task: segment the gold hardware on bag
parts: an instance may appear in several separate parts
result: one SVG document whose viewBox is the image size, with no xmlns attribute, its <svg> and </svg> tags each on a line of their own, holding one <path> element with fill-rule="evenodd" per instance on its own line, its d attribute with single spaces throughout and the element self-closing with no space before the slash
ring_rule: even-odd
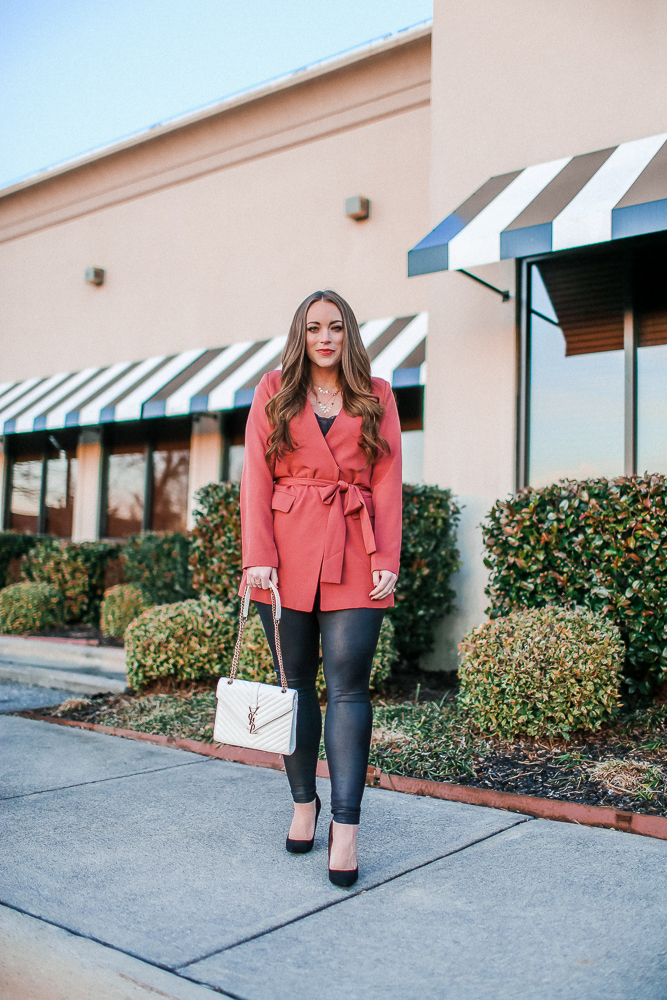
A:
<svg viewBox="0 0 667 1000">
<path fill-rule="evenodd" d="M 254 734 L 256 728 L 255 725 L 255 717 L 259 709 L 259 704 L 254 709 L 249 705 L 249 712 L 248 716 L 249 720 L 249 731 L 251 735 Z"/>
</svg>

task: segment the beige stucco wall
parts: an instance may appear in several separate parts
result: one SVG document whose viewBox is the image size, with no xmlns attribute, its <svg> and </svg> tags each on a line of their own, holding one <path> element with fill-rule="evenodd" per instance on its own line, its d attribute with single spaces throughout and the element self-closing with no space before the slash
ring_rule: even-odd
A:
<svg viewBox="0 0 667 1000">
<path fill-rule="evenodd" d="M 194 123 L 139 142 L 37 184 L 0 196 L 0 324 L 3 330 L 2 379 L 14 379 L 234 342 L 274 336 L 285 332 L 297 303 L 316 287 L 333 286 L 349 299 L 361 319 L 413 313 L 426 308 L 428 279 L 407 280 L 404 253 L 428 228 L 430 35 L 424 31 L 417 38 L 259 98 L 243 102 Z M 371 199 L 371 218 L 358 224 L 344 216 L 344 198 L 359 193 Z M 82 271 L 91 264 L 106 269 L 103 287 L 86 286 Z"/>
<path fill-rule="evenodd" d="M 434 0 L 432 90 L 431 226 L 437 224 L 490 176 L 567 155 L 579 154 L 667 130 L 667 5 L 661 0 L 502 0 Z M 459 537 L 464 566 L 456 581 L 459 611 L 444 624 L 438 651 L 429 666 L 453 668 L 457 643 L 464 631 L 483 620 L 485 572 L 479 523 L 496 498 L 513 491 L 515 456 L 515 308 L 458 273 L 442 273 L 429 278 L 429 328 L 425 466 L 425 479 L 451 488 L 465 505 Z M 513 285 L 512 262 L 474 269 L 483 278 L 505 289 Z"/>
</svg>

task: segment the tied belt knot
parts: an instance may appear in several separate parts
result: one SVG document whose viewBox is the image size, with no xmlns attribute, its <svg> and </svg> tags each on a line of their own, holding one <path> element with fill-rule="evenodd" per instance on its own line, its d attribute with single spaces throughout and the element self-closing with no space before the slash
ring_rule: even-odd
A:
<svg viewBox="0 0 667 1000">
<path fill-rule="evenodd" d="M 311 486 L 317 488 L 323 503 L 330 506 L 320 580 L 323 583 L 341 583 L 346 539 L 346 517 L 359 512 L 363 540 L 366 552 L 369 556 L 376 552 L 376 542 L 366 501 L 372 494 L 371 490 L 343 480 L 336 481 L 311 478 L 281 477 L 275 480 L 275 484 L 299 487 Z"/>
</svg>

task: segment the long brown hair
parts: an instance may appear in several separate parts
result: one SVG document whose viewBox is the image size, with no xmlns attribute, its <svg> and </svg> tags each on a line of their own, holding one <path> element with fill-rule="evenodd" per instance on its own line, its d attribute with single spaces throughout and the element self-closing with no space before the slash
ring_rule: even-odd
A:
<svg viewBox="0 0 667 1000">
<path fill-rule="evenodd" d="M 280 456 L 283 451 L 293 451 L 298 445 L 290 434 L 290 421 L 302 411 L 307 402 L 307 395 L 312 381 L 311 364 L 306 351 L 307 341 L 307 314 L 312 304 L 318 301 L 330 302 L 338 308 L 342 316 L 344 332 L 339 382 L 344 410 L 351 416 L 361 416 L 361 434 L 359 443 L 367 455 L 367 465 L 373 464 L 383 451 L 389 452 L 389 444 L 379 435 L 379 425 L 385 410 L 372 386 L 370 360 L 361 338 L 356 318 L 350 306 L 342 297 L 332 290 L 312 292 L 299 306 L 294 315 L 282 357 L 281 389 L 266 405 L 266 415 L 274 430 L 268 440 L 267 463 Z"/>
</svg>

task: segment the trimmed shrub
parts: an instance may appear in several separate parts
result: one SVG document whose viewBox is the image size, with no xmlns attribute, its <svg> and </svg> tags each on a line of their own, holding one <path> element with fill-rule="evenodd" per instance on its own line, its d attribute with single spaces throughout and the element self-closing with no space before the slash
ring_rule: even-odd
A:
<svg viewBox="0 0 667 1000">
<path fill-rule="evenodd" d="M 118 555 L 119 545 L 103 542 L 68 543 L 51 538 L 41 539 L 26 557 L 23 566 L 23 577 L 30 581 L 48 583 L 56 587 L 63 596 L 66 622 L 84 621 L 97 626 L 104 587 L 104 580 L 107 561 Z"/>
<path fill-rule="evenodd" d="M 146 532 L 128 539 L 122 550 L 122 558 L 125 581 L 141 589 L 146 605 L 161 605 L 189 599 L 195 596 L 192 584 L 192 569 L 190 565 L 191 543 L 189 538 L 178 532 Z"/>
<path fill-rule="evenodd" d="M 27 632 L 40 631 L 53 627 L 61 626 L 65 622 L 63 597 L 57 588 L 45 583 L 24 582 L 5 587 L 0 592 L 0 634 L 21 634 Z"/>
<path fill-rule="evenodd" d="M 0 588 L 10 584 L 9 573 L 10 564 L 13 559 L 19 559 L 26 554 L 36 545 L 39 540 L 37 536 L 6 531 L 8 532 L 0 532 Z"/>
<path fill-rule="evenodd" d="M 236 637 L 237 617 L 233 610 L 206 596 L 202 596 L 199 600 L 192 599 L 147 609 L 131 622 L 125 633 L 126 658 L 128 681 L 133 690 L 139 690 L 151 681 L 160 678 L 173 678 L 176 682 L 199 680 L 221 676 L 229 671 Z"/>
<path fill-rule="evenodd" d="M 515 612 L 480 625 L 465 636 L 459 646 L 461 654 L 459 703 L 484 734 L 510 738 L 520 734 L 542 737 L 562 735 L 567 738 L 573 729 L 595 730 L 612 716 L 620 701 L 619 693 L 624 647 L 619 631 L 608 618 L 583 610 L 546 607 Z"/>
<path fill-rule="evenodd" d="M 106 589 L 101 607 L 100 624 L 102 633 L 107 636 L 122 640 L 128 625 L 145 610 L 146 606 L 140 589 L 129 584 L 122 584 Z"/>
<path fill-rule="evenodd" d="M 456 548 L 456 525 L 460 512 L 449 491 L 430 486 L 403 485 L 403 538 L 400 573 L 395 596 L 397 605 L 387 613 L 395 628 L 395 645 L 398 657 L 413 662 L 433 649 L 434 629 L 439 620 L 452 609 L 454 593 L 450 586 L 451 575 L 459 568 L 459 554 Z M 242 570 L 241 533 L 239 505 L 239 485 L 234 483 L 215 483 L 202 488 L 197 495 L 196 525 L 193 535 L 191 563 L 194 569 L 193 583 L 196 590 L 239 608 L 237 593 Z"/>
<path fill-rule="evenodd" d="M 450 585 L 452 575 L 460 566 L 459 553 L 456 547 L 456 526 L 460 516 L 460 510 L 452 498 L 451 491 L 432 486 L 419 486 L 403 484 L 403 535 L 399 576 L 395 595 L 396 605 L 388 613 L 395 627 L 395 645 L 400 658 L 413 663 L 433 649 L 435 628 L 440 619 L 452 610 L 455 595 Z"/>
<path fill-rule="evenodd" d="M 240 486 L 236 482 L 210 483 L 196 493 L 197 507 L 194 514 L 196 523 L 192 535 L 192 553 L 190 561 L 193 568 L 193 587 L 199 593 L 213 597 L 226 604 L 231 604 L 238 609 L 239 601 L 237 594 L 242 572 L 241 526 L 240 519 Z"/>
<path fill-rule="evenodd" d="M 525 489 L 509 500 L 496 502 L 483 529 L 490 577 L 487 593 L 492 603 L 488 611 L 493 618 L 519 608 L 551 605 L 582 606 L 603 614 L 618 626 L 627 649 L 625 669 L 630 690 L 648 691 L 667 676 L 667 487 L 663 475 L 580 481 L 565 480 L 539 490 Z"/>
</svg>

